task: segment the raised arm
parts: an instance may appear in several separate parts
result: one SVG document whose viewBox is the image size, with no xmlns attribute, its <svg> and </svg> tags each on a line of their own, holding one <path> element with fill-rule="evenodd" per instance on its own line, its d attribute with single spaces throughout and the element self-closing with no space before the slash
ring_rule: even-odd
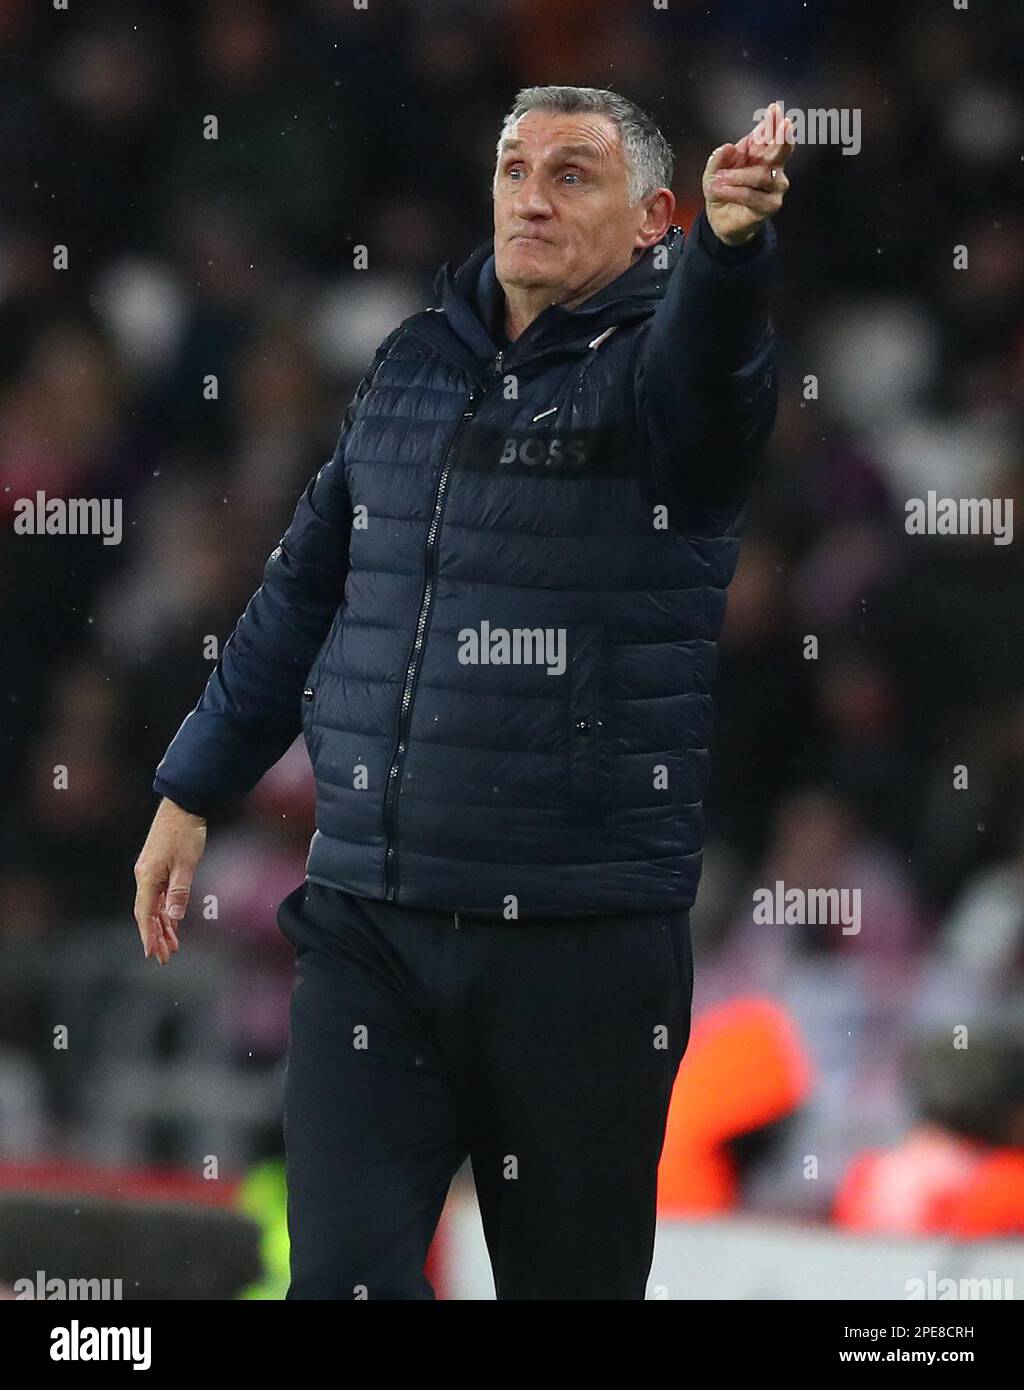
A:
<svg viewBox="0 0 1024 1390">
<path fill-rule="evenodd" d="M 712 152 L 703 176 L 706 208 L 696 219 L 647 336 L 638 361 L 635 382 L 637 407 L 649 462 L 660 493 L 731 512 L 746 497 L 761 452 L 774 422 L 778 390 L 769 297 L 776 236 L 768 219 L 776 212 L 789 185 L 783 167 L 792 152 L 791 129 L 779 105 L 770 108 L 756 128 L 737 145 L 727 144 Z"/>
</svg>

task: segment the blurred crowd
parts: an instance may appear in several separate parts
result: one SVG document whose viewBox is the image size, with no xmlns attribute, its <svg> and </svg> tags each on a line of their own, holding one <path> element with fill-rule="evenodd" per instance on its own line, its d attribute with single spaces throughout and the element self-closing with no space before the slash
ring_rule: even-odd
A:
<svg viewBox="0 0 1024 1390">
<path fill-rule="evenodd" d="M 1016 6 L 802 4 L 794 0 L 624 5 L 620 0 L 375 0 L 200 0 L 51 7 L 3 0 L 0 251 L 0 695 L 0 1152 L 97 1153 L 96 1136 L 54 1043 L 54 979 L 87 935 L 142 958 L 132 919 L 133 864 L 153 811 L 152 770 L 204 684 L 307 480 L 332 453 L 345 406 L 379 340 L 403 316 L 430 303 L 435 269 L 488 238 L 493 153 L 501 118 L 519 85 L 553 81 L 615 87 L 652 110 L 676 150 L 678 220 L 687 227 L 699 208 L 700 174 L 711 147 L 745 133 L 766 103 L 860 110 L 862 149 L 798 148 L 780 234 L 776 307 L 783 384 L 778 424 L 758 480 L 721 651 L 705 876 L 695 913 L 695 1021 L 743 998 L 781 1009 L 800 1063 L 777 1111 L 752 1109 L 730 1140 L 724 1203 L 819 1216 L 903 1212 L 868 1229 L 912 1229 L 911 1204 L 865 1198 L 864 1153 L 909 1155 L 893 1182 L 924 1181 L 935 1155 L 1022 1153 L 1024 1112 L 1017 1045 L 1024 980 L 1024 564 L 1020 540 L 907 535 L 905 501 L 928 496 L 1011 498 L 1024 516 L 1024 217 L 1020 200 L 1024 23 Z M 229 1062 L 242 1076 L 279 1066 L 286 1034 L 292 955 L 275 928 L 275 905 L 300 879 L 312 824 L 312 775 L 298 743 L 231 818 L 213 824 L 182 951 L 229 962 L 217 1006 Z M 777 882 L 861 888 L 861 932 L 754 922 L 752 893 Z M 13 534 L 13 503 L 36 495 L 123 498 L 125 540 Z M 37 1123 L 22 1132 L 3 1115 L 8 1083 L 38 1097 Z M 139 1138 L 139 1157 L 185 1159 L 166 1127 Z M 771 1129 L 770 1141 L 736 1149 L 734 1140 Z"/>
</svg>

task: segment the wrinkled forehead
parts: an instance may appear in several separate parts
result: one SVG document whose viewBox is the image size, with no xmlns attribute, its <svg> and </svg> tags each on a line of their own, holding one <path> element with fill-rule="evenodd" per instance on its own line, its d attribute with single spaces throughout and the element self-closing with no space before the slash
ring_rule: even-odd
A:
<svg viewBox="0 0 1024 1390">
<path fill-rule="evenodd" d="M 535 160 L 568 155 L 602 164 L 625 163 L 618 127 L 611 118 L 603 114 L 590 112 L 566 113 L 531 110 L 519 117 L 500 137 L 499 157 L 514 153 L 521 153 Z"/>
</svg>

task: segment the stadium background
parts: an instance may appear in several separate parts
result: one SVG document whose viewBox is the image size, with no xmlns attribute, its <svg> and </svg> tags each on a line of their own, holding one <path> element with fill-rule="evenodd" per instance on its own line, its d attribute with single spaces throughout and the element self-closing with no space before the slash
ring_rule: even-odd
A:
<svg viewBox="0 0 1024 1390">
<path fill-rule="evenodd" d="M 704 884 L 695 912 L 695 1025 L 665 1148 L 659 1249 L 694 1250 L 708 1219 L 731 1245 L 718 1293 L 747 1297 L 742 1271 L 766 1239 L 760 1296 L 790 1296 L 780 1253 L 800 1231 L 830 1229 L 825 1296 L 882 1293 L 985 1242 L 1024 1234 L 1024 1092 L 1020 1005 L 1024 988 L 1024 568 L 1020 541 L 906 535 L 903 505 L 912 496 L 1023 498 L 1024 220 L 1021 209 L 1023 17 L 1015 5 L 731 3 L 654 5 L 620 0 L 371 0 L 364 11 L 343 0 L 74 4 L 66 13 L 21 0 L 0 2 L 0 578 L 0 654 L 0 1283 L 30 1274 L 126 1276 L 125 1295 L 281 1294 L 279 1109 L 291 963 L 273 911 L 301 877 L 313 811 L 308 760 L 298 744 L 229 820 L 213 824 L 180 954 L 167 972 L 144 963 L 131 913 L 134 862 L 153 811 L 152 769 L 211 671 L 208 638 L 225 641 L 308 479 L 330 455 L 347 401 L 379 340 L 402 316 L 430 302 L 434 271 L 488 237 L 491 160 L 500 120 L 518 86 L 547 80 L 616 87 L 652 110 L 676 149 L 679 222 L 692 222 L 709 149 L 746 131 L 765 103 L 860 110 L 862 150 L 800 146 L 783 215 L 776 299 L 783 386 L 778 425 L 761 472 L 722 646 Z M 754 924 L 751 892 L 775 884 L 861 888 L 861 933 Z M 123 498 L 125 541 L 13 534 L 13 502 L 40 490 L 50 497 Z M 469 1178 L 461 1175 L 431 1263 L 443 1294 L 472 1294 Z M 864 1268 L 838 1275 L 854 1229 Z M 1020 1248 L 1008 1245 L 990 1272 L 1007 1273 Z M 54 246 L 68 246 L 69 269 L 54 270 Z M 201 138 L 211 112 L 220 138 Z"/>
</svg>

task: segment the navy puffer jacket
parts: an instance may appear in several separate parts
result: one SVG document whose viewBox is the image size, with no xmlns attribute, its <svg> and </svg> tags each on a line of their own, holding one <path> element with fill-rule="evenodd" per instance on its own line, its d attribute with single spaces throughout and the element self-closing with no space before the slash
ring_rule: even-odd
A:
<svg viewBox="0 0 1024 1390">
<path fill-rule="evenodd" d="M 439 909 L 492 912 L 505 917 L 664 910 L 692 904 L 700 873 L 712 684 L 727 587 L 737 563 L 738 529 L 752 474 L 775 414 L 774 343 L 766 298 L 775 237 L 770 225 L 738 251 L 719 244 L 701 214 L 686 241 L 678 228 L 575 311 L 554 304 L 500 351 L 503 300 L 490 243 L 438 277 L 439 307 L 409 317 L 381 345 L 349 408 L 334 455 L 310 483 L 198 705 L 178 731 L 157 771 L 154 788 L 188 810 L 207 815 L 250 788 L 303 730 L 316 777 L 316 828 L 307 863 L 308 878 L 367 897 Z"/>
</svg>

